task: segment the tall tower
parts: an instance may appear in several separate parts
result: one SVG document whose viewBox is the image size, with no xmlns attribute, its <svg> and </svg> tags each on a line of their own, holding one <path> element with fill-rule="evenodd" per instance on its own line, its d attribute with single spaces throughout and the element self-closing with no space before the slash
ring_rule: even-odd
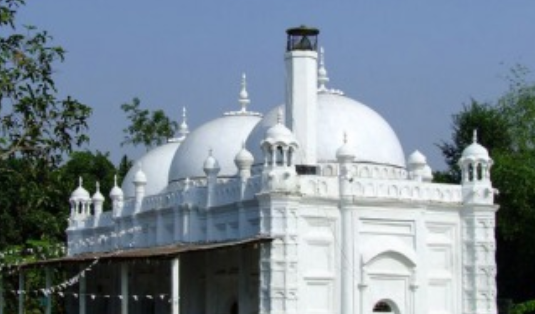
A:
<svg viewBox="0 0 535 314">
<path fill-rule="evenodd" d="M 318 58 L 317 47 L 319 30 L 318 29 L 302 26 L 295 28 L 287 29 L 287 45 L 285 57 L 286 69 L 286 126 L 293 132 L 301 146 L 295 160 L 296 165 L 309 169 L 308 173 L 314 168 L 317 162 L 316 150 L 317 132 L 316 128 L 317 124 L 317 70 L 317 62 Z"/>
</svg>

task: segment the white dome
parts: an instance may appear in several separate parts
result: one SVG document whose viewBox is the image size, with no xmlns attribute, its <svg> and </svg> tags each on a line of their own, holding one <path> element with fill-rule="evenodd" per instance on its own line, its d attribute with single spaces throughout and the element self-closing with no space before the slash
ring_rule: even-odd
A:
<svg viewBox="0 0 535 314">
<path fill-rule="evenodd" d="M 487 149 L 478 143 L 474 142 L 463 150 L 462 157 L 465 158 L 482 159 L 486 160 L 490 159 L 489 154 Z"/>
<path fill-rule="evenodd" d="M 77 188 L 71 193 L 70 200 L 73 201 L 89 201 L 91 198 L 89 193 L 83 186 L 83 181 L 81 177 L 79 179 L 79 184 Z"/>
<path fill-rule="evenodd" d="M 74 201 L 86 201 L 90 200 L 90 196 L 89 192 L 80 185 L 76 190 L 72 192 L 70 199 Z"/>
<path fill-rule="evenodd" d="M 245 148 L 244 143 L 243 146 L 241 150 L 239 151 L 235 157 L 234 161 L 236 166 L 240 169 L 250 168 L 254 161 L 254 158 L 252 154 Z"/>
<path fill-rule="evenodd" d="M 210 150 L 212 150 L 213 157 L 216 158 L 221 169 L 218 176 L 226 177 L 236 175 L 237 169 L 234 163 L 234 159 L 237 153 L 241 150 L 243 141 L 247 138 L 254 126 L 261 120 L 260 117 L 251 115 L 228 115 L 216 119 L 206 123 L 190 133 L 177 151 L 172 162 L 169 174 L 169 182 L 187 178 L 205 177 L 203 166 Z"/>
<path fill-rule="evenodd" d="M 427 164 L 426 158 L 420 151 L 416 150 L 408 157 L 408 164 L 411 165 L 423 165 Z"/>
<path fill-rule="evenodd" d="M 354 149 L 356 162 L 366 162 L 405 167 L 405 157 L 398 138 L 388 123 L 378 114 L 368 107 L 343 95 L 322 93 L 318 94 L 317 153 L 318 162 L 336 162 L 336 152 L 343 142 L 343 134 L 346 133 Z M 255 158 L 255 164 L 259 164 L 264 160 L 260 145 L 265 136 L 267 129 L 276 123 L 278 108 L 273 108 L 255 128 L 247 140 L 246 145 Z"/>
<path fill-rule="evenodd" d="M 336 154 L 336 156 L 337 160 L 342 161 L 349 160 L 353 161 L 355 157 L 356 153 L 355 155 L 354 149 L 349 143 L 345 142 L 341 147 L 337 149 Z"/>
<path fill-rule="evenodd" d="M 143 172 L 146 178 L 145 195 L 154 195 L 159 193 L 167 186 L 169 170 L 173 157 L 177 149 L 181 144 L 177 142 L 170 142 L 155 148 L 148 152 L 134 163 L 134 166 L 129 170 L 122 183 L 122 188 L 125 198 L 134 197 L 135 195 L 135 190 L 134 181 L 139 169 L 138 164 L 141 164 Z"/>
<path fill-rule="evenodd" d="M 216 174 L 220 171 L 220 167 L 218 162 L 216 158 L 215 158 L 210 154 L 205 161 L 203 165 L 203 169 L 206 174 L 212 173 Z"/>
</svg>

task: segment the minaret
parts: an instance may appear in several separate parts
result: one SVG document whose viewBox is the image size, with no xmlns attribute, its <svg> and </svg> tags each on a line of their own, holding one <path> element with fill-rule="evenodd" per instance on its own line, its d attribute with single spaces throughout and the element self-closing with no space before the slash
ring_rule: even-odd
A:
<svg viewBox="0 0 535 314">
<path fill-rule="evenodd" d="M 317 124 L 317 93 L 318 89 L 317 82 L 318 64 L 317 41 L 318 29 L 301 26 L 302 27 L 292 28 L 287 30 L 287 45 L 285 57 L 286 67 L 286 125 L 294 134 L 301 147 L 295 161 L 297 165 L 304 166 L 315 166 L 317 162 L 316 152 Z"/>
</svg>

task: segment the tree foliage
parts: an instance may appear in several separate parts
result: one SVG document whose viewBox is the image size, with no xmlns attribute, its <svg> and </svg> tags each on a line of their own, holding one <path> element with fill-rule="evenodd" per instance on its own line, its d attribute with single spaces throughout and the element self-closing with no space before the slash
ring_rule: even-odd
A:
<svg viewBox="0 0 535 314">
<path fill-rule="evenodd" d="M 450 169 L 438 175 L 442 180 L 450 182 L 460 182 L 459 170 L 456 164 L 463 150 L 471 141 L 471 134 L 474 129 L 478 130 L 479 142 L 488 149 L 494 161 L 494 165 L 491 172 L 493 184 L 500 192 L 496 199 L 500 207 L 497 216 L 497 234 L 498 292 L 500 298 L 510 298 L 517 302 L 535 299 L 535 268 L 531 265 L 535 259 L 535 235 L 532 231 L 535 222 L 535 84 L 525 81 L 527 73 L 524 67 L 515 67 L 511 73 L 509 90 L 495 102 L 490 104 L 482 104 L 474 101 L 453 117 L 452 138 L 451 142 L 442 142 L 439 146 Z"/>
<path fill-rule="evenodd" d="M 136 146 L 140 144 L 148 148 L 160 145 L 166 142 L 168 139 L 173 137 L 178 128 L 178 123 L 170 119 L 163 110 L 150 111 L 147 109 L 140 109 L 140 101 L 138 98 L 134 98 L 131 103 L 126 103 L 120 106 L 125 113 L 131 124 L 122 131 L 125 133 L 125 138 L 121 145 L 130 144 Z"/>
<path fill-rule="evenodd" d="M 65 152 L 71 151 L 73 147 L 88 141 L 88 137 L 84 132 L 87 128 L 87 120 L 91 113 L 91 108 L 70 97 L 58 98 L 56 86 L 53 77 L 55 63 L 64 61 L 65 49 L 50 44 L 51 36 L 45 31 L 40 31 L 32 26 L 23 26 L 23 33 L 18 32 L 15 19 L 17 7 L 25 3 L 21 0 L 9 0 L 0 5 L 0 28 L 3 34 L 0 38 L 0 159 L 21 156 L 33 158 L 46 159 L 54 165 L 58 163 Z"/>
</svg>

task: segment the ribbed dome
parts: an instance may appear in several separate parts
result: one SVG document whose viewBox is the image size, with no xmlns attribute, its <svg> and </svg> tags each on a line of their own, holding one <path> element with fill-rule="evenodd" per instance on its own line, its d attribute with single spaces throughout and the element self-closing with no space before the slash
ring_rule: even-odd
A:
<svg viewBox="0 0 535 314">
<path fill-rule="evenodd" d="M 237 169 L 234 163 L 234 159 L 237 153 L 241 150 L 243 141 L 245 140 L 253 128 L 262 118 L 252 115 L 228 115 L 216 119 L 206 123 L 190 133 L 186 139 L 177 150 L 172 162 L 169 174 L 169 182 L 187 178 L 206 177 L 203 169 L 203 165 L 211 149 L 214 158 L 218 161 L 220 168 L 219 176 L 231 176 L 236 175 Z"/>
<path fill-rule="evenodd" d="M 135 195 L 135 190 L 134 181 L 139 169 L 139 164 L 142 164 L 142 170 L 145 176 L 147 183 L 145 187 L 145 195 L 155 195 L 162 191 L 168 185 L 168 179 L 169 169 L 177 148 L 181 145 L 177 142 L 169 142 L 153 149 L 140 158 L 135 162 L 133 167 L 129 170 L 122 183 L 122 188 L 125 198 L 134 197 Z"/>
<path fill-rule="evenodd" d="M 318 162 L 336 162 L 336 150 L 341 147 L 344 131 L 347 135 L 356 155 L 355 162 L 366 162 L 405 167 L 405 158 L 402 148 L 396 135 L 388 123 L 378 114 L 368 107 L 356 101 L 342 95 L 326 93 L 318 93 L 317 152 Z M 246 146 L 255 158 L 255 164 L 259 164 L 264 160 L 260 145 L 261 141 L 265 139 L 267 129 L 276 123 L 278 108 L 273 108 L 262 120 L 251 133 L 246 142 Z"/>
</svg>

